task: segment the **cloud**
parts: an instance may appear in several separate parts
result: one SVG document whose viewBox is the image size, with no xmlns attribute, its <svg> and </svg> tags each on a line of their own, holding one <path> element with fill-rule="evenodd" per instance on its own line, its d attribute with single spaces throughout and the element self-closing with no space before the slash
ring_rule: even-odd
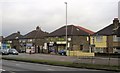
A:
<svg viewBox="0 0 120 73">
<path fill-rule="evenodd" d="M 97 0 L 60 0 L 3 0 L 2 5 L 2 12 L 3 14 L 0 14 L 1 15 L 2 15 L 2 25 L 3 35 L 7 36 L 8 35 L 12 33 L 17 31 L 21 31 L 22 34 L 25 34 L 35 29 L 35 27 L 39 25 L 44 31 L 51 32 L 60 27 L 64 25 L 65 23 L 65 6 L 64 2 L 67 1 L 68 3 L 68 24 L 76 24 L 92 30 L 95 31 L 96 31 L 110 24 L 114 17 L 117 17 L 117 4 L 118 0 L 107 0 L 103 1 Z"/>
</svg>

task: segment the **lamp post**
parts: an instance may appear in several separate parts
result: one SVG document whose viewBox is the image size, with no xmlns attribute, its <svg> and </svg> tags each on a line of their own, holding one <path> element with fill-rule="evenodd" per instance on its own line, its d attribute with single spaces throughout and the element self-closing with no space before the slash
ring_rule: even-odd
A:
<svg viewBox="0 0 120 73">
<path fill-rule="evenodd" d="M 67 42 L 68 44 L 67 37 L 67 2 L 64 2 L 66 6 L 66 51 L 67 49 Z"/>
</svg>

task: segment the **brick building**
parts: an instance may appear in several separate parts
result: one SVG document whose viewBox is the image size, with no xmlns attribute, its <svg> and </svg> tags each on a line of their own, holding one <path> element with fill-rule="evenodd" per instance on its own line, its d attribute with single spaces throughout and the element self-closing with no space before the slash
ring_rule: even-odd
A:
<svg viewBox="0 0 120 73">
<path fill-rule="evenodd" d="M 93 37 L 94 39 L 94 41 L 93 40 L 92 42 L 92 38 L 91 39 L 91 44 L 93 44 L 96 46 L 95 47 L 94 51 L 96 52 L 105 53 L 112 53 L 117 52 L 118 49 L 120 49 L 120 36 L 119 38 L 120 34 L 120 24 L 118 18 L 114 18 L 113 23 L 106 27 L 100 30 L 94 34 L 96 36 Z M 92 43 L 93 42 L 95 42 L 93 43 Z"/>
<path fill-rule="evenodd" d="M 19 30 L 17 33 L 13 33 L 8 36 L 4 38 L 3 43 L 5 45 L 11 45 L 7 48 L 15 48 L 19 53 L 21 51 L 20 47 L 20 43 L 19 40 L 23 37 L 20 33 Z"/>
<path fill-rule="evenodd" d="M 45 37 L 46 36 L 49 34 L 46 32 L 42 31 L 40 27 L 38 26 L 35 28 L 37 29 L 30 32 L 25 35 L 24 36 L 20 41 L 22 44 L 21 43 L 21 48 L 27 52 L 27 50 L 31 49 L 35 51 L 35 53 L 40 53 L 44 51 L 43 47 L 44 49 Z"/>
<path fill-rule="evenodd" d="M 67 37 L 68 37 L 67 41 L 67 45 L 68 49 L 66 50 L 69 50 L 74 51 L 72 50 L 87 51 L 88 52 L 89 51 L 90 41 L 89 43 L 90 34 L 91 36 L 94 32 L 91 31 L 85 28 L 78 26 L 72 25 L 68 25 L 67 28 Z M 47 36 L 48 50 L 52 50 L 51 49 L 55 51 L 56 53 L 61 50 L 65 50 L 66 46 L 66 31 L 65 33 L 66 30 L 66 26 L 64 26 L 50 33 L 48 37 Z"/>
</svg>

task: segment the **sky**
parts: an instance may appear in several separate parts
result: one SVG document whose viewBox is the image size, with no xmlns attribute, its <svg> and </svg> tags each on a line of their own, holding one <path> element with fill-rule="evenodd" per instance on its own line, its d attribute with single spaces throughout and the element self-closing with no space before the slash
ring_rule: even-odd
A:
<svg viewBox="0 0 120 73">
<path fill-rule="evenodd" d="M 0 33 L 1 31 L 0 35 L 7 36 L 18 31 L 20 31 L 22 35 L 24 35 L 33 30 L 38 26 L 40 26 L 42 30 L 50 33 L 59 28 L 65 25 L 65 15 L 66 9 L 64 1 L 65 2 L 67 2 L 68 10 L 68 24 L 71 24 L 78 25 L 93 31 L 96 32 L 101 29 L 111 24 L 113 19 L 116 17 L 118 17 L 118 1 L 120 1 L 120 0 L 0 0 Z"/>
</svg>

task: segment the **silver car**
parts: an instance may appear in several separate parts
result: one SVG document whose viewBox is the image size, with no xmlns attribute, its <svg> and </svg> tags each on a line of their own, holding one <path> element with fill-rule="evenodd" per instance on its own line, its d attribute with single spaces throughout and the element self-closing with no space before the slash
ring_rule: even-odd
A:
<svg viewBox="0 0 120 73">
<path fill-rule="evenodd" d="M 18 51 L 16 49 L 12 48 L 13 49 L 9 49 L 9 54 L 18 55 Z"/>
<path fill-rule="evenodd" d="M 9 49 L 0 49 L 0 54 L 5 55 L 9 55 Z"/>
</svg>

